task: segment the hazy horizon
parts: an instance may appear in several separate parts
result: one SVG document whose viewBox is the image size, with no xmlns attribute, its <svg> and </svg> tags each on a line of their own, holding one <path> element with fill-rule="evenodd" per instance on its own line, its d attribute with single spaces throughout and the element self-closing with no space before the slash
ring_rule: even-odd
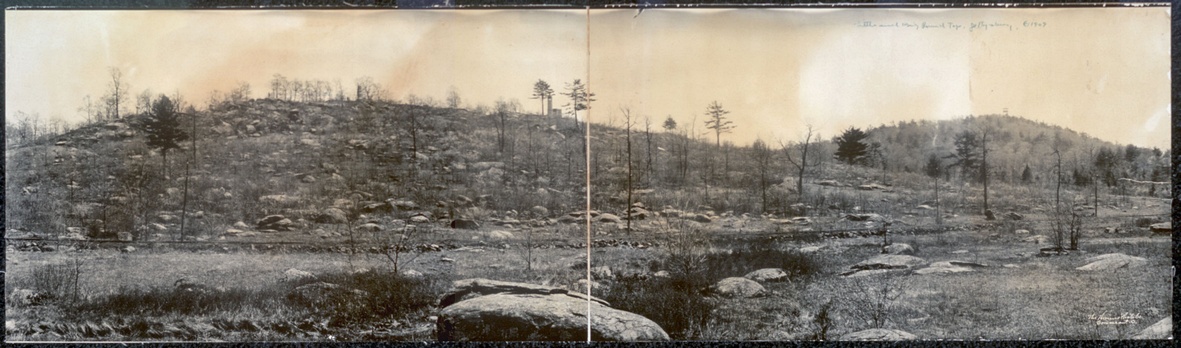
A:
<svg viewBox="0 0 1181 348">
<path fill-rule="evenodd" d="M 458 91 L 466 106 L 491 105 L 499 98 L 519 100 L 524 112 L 537 112 L 538 101 L 530 98 L 533 82 L 544 78 L 559 94 L 572 79 L 584 79 L 597 97 L 588 116 L 592 122 L 609 123 L 622 106 L 658 125 L 669 115 L 685 126 L 696 117 L 696 130 L 704 130 L 705 106 L 716 100 L 729 110 L 737 128 L 722 138 L 746 145 L 755 139 L 795 141 L 805 124 L 814 124 L 825 139 L 850 126 L 865 128 L 907 120 L 935 120 L 1004 113 L 1064 127 L 1115 143 L 1167 148 L 1170 144 L 1168 7 L 1133 8 L 1003 9 L 725 9 L 597 10 L 576 10 L 284 11 L 280 10 L 156 11 L 6 11 L 6 118 L 19 111 L 76 123 L 84 117 L 77 110 L 86 94 L 95 99 L 106 92 L 108 66 L 122 69 L 133 96 L 148 87 L 155 93 L 180 92 L 190 103 L 202 105 L 212 90 L 228 91 L 240 80 L 251 84 L 254 98 L 266 97 L 272 75 L 342 82 L 347 94 L 354 80 L 368 75 L 391 91 L 387 97 L 404 100 L 410 94 L 442 100 L 451 87 Z M 566 103 L 564 96 L 556 96 L 555 108 Z"/>
</svg>

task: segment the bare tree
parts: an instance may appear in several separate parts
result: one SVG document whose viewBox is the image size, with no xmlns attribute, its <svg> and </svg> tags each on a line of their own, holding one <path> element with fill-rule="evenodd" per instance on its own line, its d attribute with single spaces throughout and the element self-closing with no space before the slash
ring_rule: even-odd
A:
<svg viewBox="0 0 1181 348">
<path fill-rule="evenodd" d="M 457 90 L 454 86 L 451 86 L 448 92 L 448 95 L 446 99 L 447 105 L 450 108 L 457 108 L 460 106 L 461 100 L 460 96 Z"/>
<path fill-rule="evenodd" d="M 108 105 L 107 115 L 109 119 L 117 119 L 121 117 L 121 112 L 128 93 L 129 87 L 123 77 L 123 73 L 118 68 L 112 67 L 109 70 L 109 75 L 111 79 L 108 86 L 108 93 L 106 98 Z"/>
<path fill-rule="evenodd" d="M 631 208 L 633 196 L 633 172 L 632 149 L 631 132 L 634 125 L 634 120 L 630 110 L 627 108 L 621 108 L 621 112 L 623 116 L 623 126 L 625 130 L 626 154 L 627 171 L 626 186 L 626 193 L 627 197 L 625 209 L 626 213 L 626 231 L 631 232 L 632 212 Z"/>
<path fill-rule="evenodd" d="M 788 162 L 794 166 L 797 172 L 797 193 L 799 197 L 799 201 L 802 202 L 804 197 L 804 190 L 803 185 L 805 178 L 806 171 L 809 166 L 815 166 L 819 164 L 818 161 L 808 162 L 809 152 L 811 146 L 815 128 L 811 125 L 807 125 L 805 138 L 802 143 L 795 146 L 781 142 L 780 145 L 784 152 Z M 797 162 L 793 156 L 793 148 L 798 148 L 800 160 Z M 817 156 L 812 156 L 818 160 Z"/>
<path fill-rule="evenodd" d="M 755 165 L 758 178 L 757 186 L 760 193 L 762 211 L 765 212 L 768 210 L 767 188 L 769 183 L 769 175 L 771 168 L 771 164 L 773 153 L 771 149 L 761 139 L 757 139 L 752 145 L 752 159 Z"/>
</svg>

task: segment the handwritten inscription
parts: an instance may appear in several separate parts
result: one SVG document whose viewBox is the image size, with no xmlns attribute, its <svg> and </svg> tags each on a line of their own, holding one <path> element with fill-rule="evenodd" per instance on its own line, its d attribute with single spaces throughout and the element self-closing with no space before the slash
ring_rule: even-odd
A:
<svg viewBox="0 0 1181 348">
<path fill-rule="evenodd" d="M 950 30 L 954 31 L 965 30 L 970 32 L 979 31 L 1013 31 L 1025 29 L 1035 29 L 1048 27 L 1048 23 L 1043 21 L 1032 21 L 1026 20 L 1019 24 L 1015 24 L 995 21 L 955 22 L 950 21 L 946 22 L 902 22 L 904 21 L 890 22 L 860 21 L 854 24 L 860 28 L 888 28 L 918 30 Z"/>
<path fill-rule="evenodd" d="M 1129 313 L 1123 313 L 1117 316 L 1106 314 L 1092 314 L 1088 316 L 1088 319 L 1092 321 L 1097 325 L 1119 325 L 1136 324 L 1144 318 L 1139 314 Z"/>
</svg>

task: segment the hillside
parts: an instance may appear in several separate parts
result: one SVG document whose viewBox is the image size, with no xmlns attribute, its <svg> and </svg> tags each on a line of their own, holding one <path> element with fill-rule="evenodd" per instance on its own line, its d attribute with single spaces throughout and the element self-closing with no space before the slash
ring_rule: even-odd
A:
<svg viewBox="0 0 1181 348">
<path fill-rule="evenodd" d="M 227 105 L 200 112 L 181 120 L 187 132 L 195 129 L 196 160 L 186 169 L 194 152 L 189 140 L 170 153 L 166 179 L 159 151 L 146 147 L 141 127 L 144 115 L 82 127 L 43 143 L 8 148 L 6 194 L 10 198 L 9 229 L 63 233 L 80 226 L 94 236 L 135 229 L 143 234 L 159 214 L 176 215 L 183 206 L 185 184 L 189 185 L 186 211 L 205 213 L 200 228 L 214 229 L 280 212 L 307 220 L 322 219 L 324 209 L 357 205 L 380 210 L 386 202 L 409 201 L 420 207 L 407 210 L 428 212 L 441 219 L 477 205 L 491 210 L 526 210 L 535 205 L 572 210 L 580 200 L 582 161 L 578 160 L 581 147 L 572 124 L 517 114 L 505 116 L 503 152 L 498 150 L 496 115 L 482 115 L 473 111 L 376 102 L 295 103 L 271 100 L 254 100 L 243 104 Z M 170 230 L 171 226 L 155 226 L 159 230 Z"/>
</svg>

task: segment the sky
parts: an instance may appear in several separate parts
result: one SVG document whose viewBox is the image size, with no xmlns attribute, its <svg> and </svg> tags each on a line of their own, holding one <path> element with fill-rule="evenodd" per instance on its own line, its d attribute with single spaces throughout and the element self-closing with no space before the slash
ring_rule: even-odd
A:
<svg viewBox="0 0 1181 348">
<path fill-rule="evenodd" d="M 171 11 L 6 11 L 6 117 L 20 111 L 74 122 L 83 118 L 77 110 L 86 94 L 96 98 L 107 90 L 109 67 L 122 69 L 134 95 L 147 88 L 156 93 L 181 92 L 190 102 L 207 100 L 210 90 L 227 91 L 240 81 L 251 83 L 254 97 L 266 96 L 268 80 L 277 72 L 289 78 L 339 80 L 347 87 L 361 76 L 371 76 L 397 100 L 413 94 L 442 100 L 453 87 L 469 106 L 516 98 L 527 112 L 539 107 L 530 97 L 533 81 L 546 80 L 560 93 L 572 79 L 583 79 L 597 96 L 587 117 L 592 122 L 618 124 L 622 108 L 660 124 L 666 116 L 704 132 L 706 106 L 715 100 L 726 108 L 736 128 L 722 139 L 745 145 L 756 139 L 798 141 L 809 123 L 827 138 L 850 126 L 865 127 L 912 119 L 948 119 L 973 114 L 1010 114 L 1064 126 L 1113 142 L 1166 148 L 1170 146 L 1169 74 L 1169 8 L 1034 9 L 743 9 L 587 10 Z M 559 95 L 556 106 L 567 102 Z"/>
</svg>

